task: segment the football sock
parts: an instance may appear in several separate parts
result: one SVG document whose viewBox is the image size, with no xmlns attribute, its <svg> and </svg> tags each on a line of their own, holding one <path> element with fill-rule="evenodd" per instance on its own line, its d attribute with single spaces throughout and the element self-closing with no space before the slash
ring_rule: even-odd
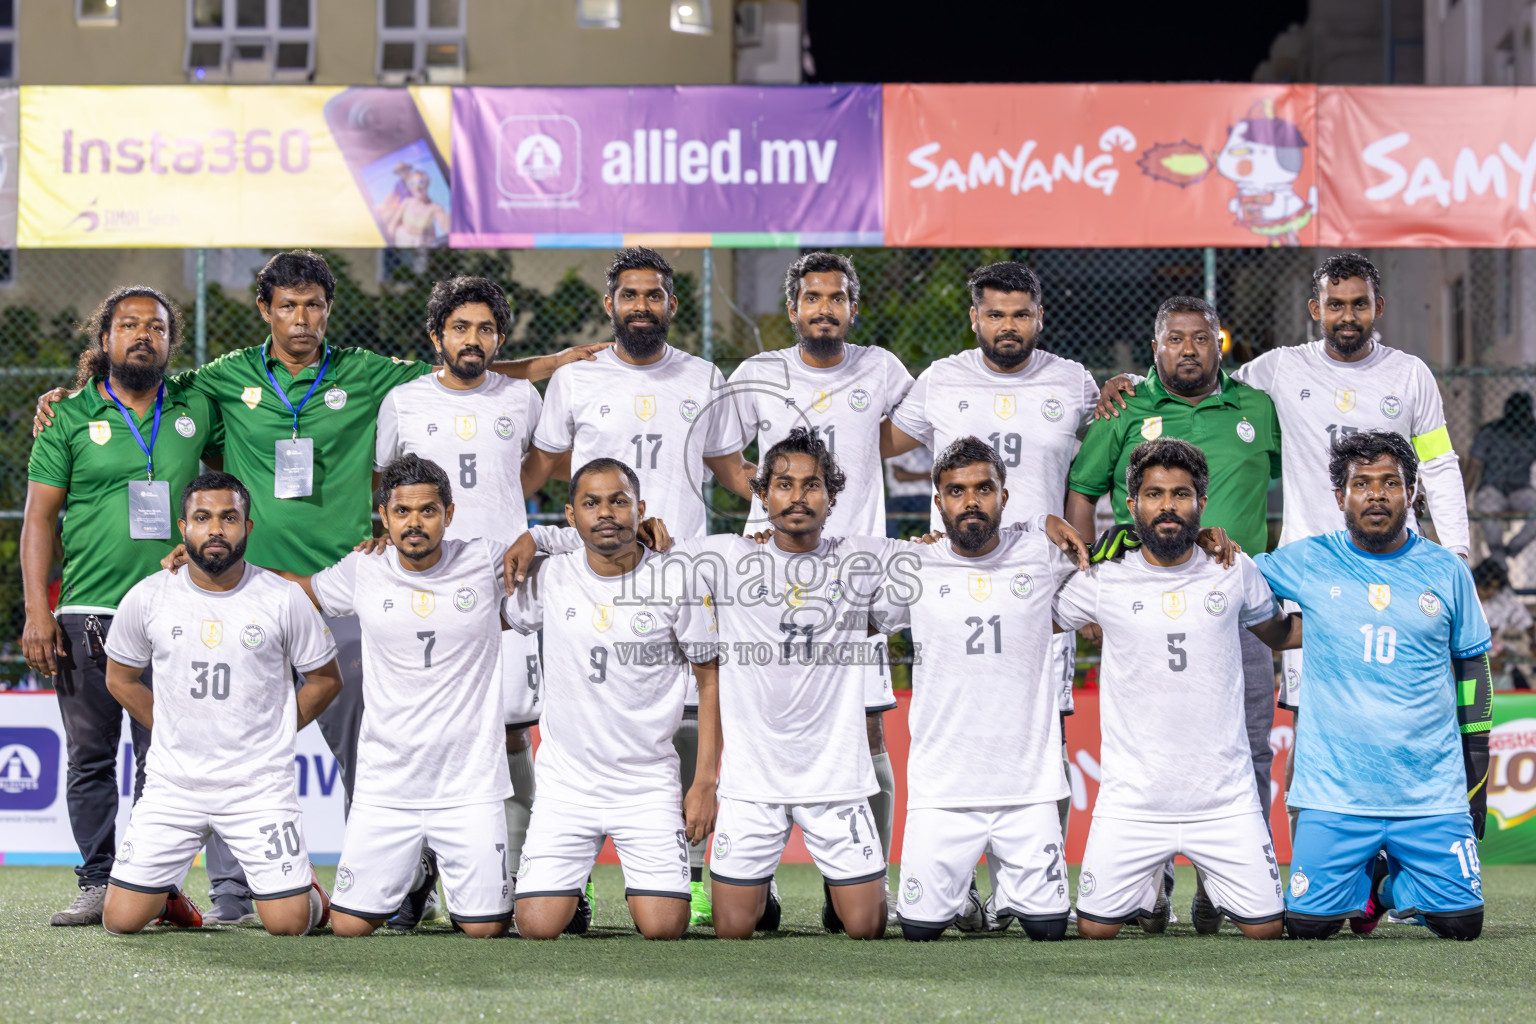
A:
<svg viewBox="0 0 1536 1024">
<path fill-rule="evenodd" d="M 871 755 L 880 791 L 869 799 L 870 806 L 879 836 L 883 854 L 887 862 L 890 862 L 890 848 L 894 817 L 895 781 L 891 762 L 888 752 Z"/>
<path fill-rule="evenodd" d="M 507 753 L 507 762 L 515 794 L 505 801 L 508 867 L 509 873 L 514 877 L 519 873 L 521 854 L 530 821 L 534 792 L 533 758 L 531 748 L 517 753 Z"/>
<path fill-rule="evenodd" d="M 696 867 L 690 867 L 690 882 L 702 882 L 703 878 L 703 869 L 701 865 Z"/>
</svg>

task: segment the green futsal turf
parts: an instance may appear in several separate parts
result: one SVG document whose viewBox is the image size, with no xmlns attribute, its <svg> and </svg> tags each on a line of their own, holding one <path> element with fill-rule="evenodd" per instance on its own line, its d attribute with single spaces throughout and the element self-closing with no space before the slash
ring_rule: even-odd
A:
<svg viewBox="0 0 1536 1024">
<path fill-rule="evenodd" d="M 1029 943 L 1016 926 L 1001 935 L 961 936 L 953 931 L 936 944 L 905 943 L 894 929 L 883 942 L 857 943 L 820 931 L 820 880 L 811 867 L 781 868 L 785 932 L 743 943 L 716 942 L 709 931 L 677 943 L 647 943 L 634 933 L 621 899 L 622 881 L 616 868 L 599 868 L 593 934 L 549 943 L 471 940 L 433 924 L 409 936 L 275 938 L 250 928 L 111 937 L 98 928 L 51 928 L 47 916 L 70 900 L 75 876 L 68 868 L 0 867 L 1 1021 L 357 1021 L 602 1020 L 633 1021 L 875 1020 L 1142 1021 L 1292 1021 L 1306 1019 L 1463 1022 L 1528 1020 L 1536 1015 L 1536 866 L 1484 867 L 1489 913 L 1482 940 L 1470 944 L 1439 941 L 1420 928 L 1385 924 L 1368 940 L 1343 936 L 1321 943 L 1247 941 L 1229 926 L 1217 937 L 1195 937 L 1187 922 L 1193 870 L 1181 867 L 1175 906 L 1181 921 L 1157 938 L 1133 928 L 1113 942 Z M 197 868 L 187 885 L 194 898 L 206 895 L 206 876 Z M 319 869 L 327 886 L 335 869 Z"/>
</svg>

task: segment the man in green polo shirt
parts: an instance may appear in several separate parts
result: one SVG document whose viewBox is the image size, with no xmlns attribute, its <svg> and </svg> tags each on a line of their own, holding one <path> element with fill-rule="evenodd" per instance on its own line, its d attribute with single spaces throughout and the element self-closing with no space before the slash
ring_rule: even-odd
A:
<svg viewBox="0 0 1536 1024">
<path fill-rule="evenodd" d="M 1129 524 L 1125 471 L 1134 448 L 1145 441 L 1168 436 L 1193 443 L 1205 453 L 1211 473 L 1202 525 L 1220 527 L 1247 553 L 1258 554 L 1268 549 L 1267 494 L 1269 483 L 1281 473 L 1281 432 L 1274 404 L 1266 393 L 1236 381 L 1221 369 L 1220 321 L 1214 307 L 1198 297 L 1174 297 L 1163 302 L 1155 318 L 1154 367 L 1121 417 L 1093 421 L 1069 473 L 1065 518 L 1085 536 L 1092 536 L 1095 502 L 1109 492 L 1117 523 Z M 1258 792 L 1266 820 L 1270 811 L 1272 751 L 1270 745 L 1275 690 L 1273 654 L 1264 644 L 1242 630 L 1248 737 Z"/>
<path fill-rule="evenodd" d="M 114 827 L 119 805 L 116 772 L 123 709 L 106 689 L 104 641 L 124 592 L 160 568 L 160 559 L 175 546 L 173 500 L 199 472 L 200 459 L 217 466 L 224 436 L 215 403 L 165 376 L 166 363 L 180 342 L 181 314 L 170 300 L 150 287 L 116 289 L 100 305 L 86 327 L 87 347 L 80 360 L 77 391 L 56 405 L 56 425 L 34 443 L 28 466 L 28 491 L 21 538 L 21 562 L 26 618 L 21 646 L 29 666 L 41 676 L 57 676 L 56 688 L 67 740 L 66 808 L 83 863 L 76 870 L 80 892 L 70 907 L 53 915 L 53 925 L 97 925 L 116 849 Z M 55 526 L 63 509 L 63 580 L 56 614 L 49 606 L 48 583 L 53 558 Z M 141 790 L 150 732 L 133 722 L 131 735 L 137 764 L 134 794 Z"/>
</svg>

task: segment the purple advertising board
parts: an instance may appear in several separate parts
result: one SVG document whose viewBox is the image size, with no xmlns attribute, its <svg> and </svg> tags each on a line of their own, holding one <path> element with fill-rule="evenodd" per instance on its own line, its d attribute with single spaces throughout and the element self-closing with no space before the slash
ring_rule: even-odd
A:
<svg viewBox="0 0 1536 1024">
<path fill-rule="evenodd" d="M 453 205 L 450 244 L 459 247 L 531 247 L 623 244 L 631 236 L 694 236 L 673 239 L 679 245 L 882 244 L 881 90 L 879 86 L 825 87 L 685 86 L 634 88 L 455 88 L 452 101 Z"/>
</svg>

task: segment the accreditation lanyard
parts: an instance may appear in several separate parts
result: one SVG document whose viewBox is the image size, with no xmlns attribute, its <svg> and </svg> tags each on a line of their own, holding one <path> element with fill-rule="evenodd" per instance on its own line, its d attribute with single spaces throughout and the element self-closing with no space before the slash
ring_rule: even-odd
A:
<svg viewBox="0 0 1536 1024">
<path fill-rule="evenodd" d="M 313 492 L 314 466 L 313 439 L 298 437 L 299 417 L 302 410 L 318 388 L 328 368 L 330 351 L 327 344 L 324 358 L 315 378 L 295 408 L 283 388 L 279 386 L 267 359 L 268 346 L 264 346 L 261 355 L 266 374 L 279 399 L 292 415 L 292 439 L 277 439 L 275 443 L 274 470 L 274 496 L 279 499 L 309 497 Z"/>
<path fill-rule="evenodd" d="M 146 479 L 128 481 L 128 502 L 130 539 L 168 540 L 171 536 L 170 496 L 168 482 L 153 480 L 153 450 L 160 428 L 165 390 L 162 382 L 158 389 L 155 404 L 153 424 L 148 445 L 144 440 L 138 426 L 129 410 L 116 395 L 108 379 L 103 381 L 106 392 L 116 406 L 146 459 Z"/>
</svg>

